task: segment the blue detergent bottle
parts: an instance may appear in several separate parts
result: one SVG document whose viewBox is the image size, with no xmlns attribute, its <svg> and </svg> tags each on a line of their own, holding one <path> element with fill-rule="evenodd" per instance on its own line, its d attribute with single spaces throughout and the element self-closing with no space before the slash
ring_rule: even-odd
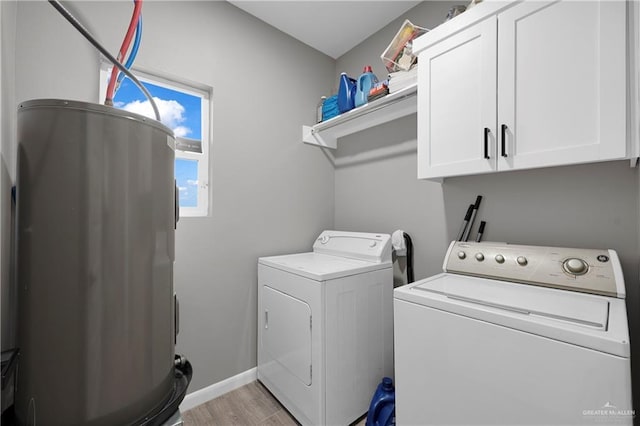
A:
<svg viewBox="0 0 640 426">
<path fill-rule="evenodd" d="M 368 65 L 364 67 L 363 74 L 361 74 L 357 81 L 357 85 L 355 99 L 355 107 L 358 107 L 367 103 L 368 99 L 369 92 L 378 80 L 374 73 L 372 71 L 372 67 Z"/>
<path fill-rule="evenodd" d="M 344 113 L 354 108 L 355 105 L 354 100 L 356 88 L 356 82 L 353 78 L 348 77 L 346 73 L 342 73 L 340 77 L 338 95 L 338 108 L 340 113 Z"/>
<path fill-rule="evenodd" d="M 384 377 L 382 381 L 378 386 L 373 396 L 367 416 L 366 426 L 390 426 L 395 425 L 395 392 L 392 379 L 388 377 Z"/>
</svg>

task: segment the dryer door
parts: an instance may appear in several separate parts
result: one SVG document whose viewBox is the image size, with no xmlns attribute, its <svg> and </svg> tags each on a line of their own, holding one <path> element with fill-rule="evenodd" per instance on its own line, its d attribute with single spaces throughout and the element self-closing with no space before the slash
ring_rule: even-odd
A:
<svg viewBox="0 0 640 426">
<path fill-rule="evenodd" d="M 268 352 L 270 359 L 280 364 L 305 385 L 311 385 L 312 377 L 312 359 L 311 355 L 312 347 L 312 340 L 311 329 L 312 325 L 311 308 L 306 302 L 279 291 L 268 286 L 264 286 L 263 291 L 264 329 L 262 333 L 262 346 Z"/>
</svg>

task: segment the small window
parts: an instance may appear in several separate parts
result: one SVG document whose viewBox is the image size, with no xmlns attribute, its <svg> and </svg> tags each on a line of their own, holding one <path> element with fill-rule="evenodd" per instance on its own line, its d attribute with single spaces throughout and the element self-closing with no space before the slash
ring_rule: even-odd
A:
<svg viewBox="0 0 640 426">
<path fill-rule="evenodd" d="M 162 123 L 173 130 L 176 137 L 175 164 L 175 176 L 179 192 L 180 216 L 207 216 L 209 201 L 209 129 L 210 89 L 171 80 L 135 70 L 134 74 L 153 96 L 160 113 Z M 125 77 L 122 81 L 113 99 L 115 107 L 123 109 L 153 118 L 155 115 L 147 98 L 131 80 Z M 104 101 L 108 77 L 111 73 L 111 67 L 103 66 L 101 70 L 100 87 L 100 100 Z"/>
</svg>

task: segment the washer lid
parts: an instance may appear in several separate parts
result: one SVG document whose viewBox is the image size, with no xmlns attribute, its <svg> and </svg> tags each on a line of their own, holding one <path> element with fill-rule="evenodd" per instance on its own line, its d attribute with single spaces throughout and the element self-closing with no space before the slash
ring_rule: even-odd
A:
<svg viewBox="0 0 640 426">
<path fill-rule="evenodd" d="M 414 290 L 425 291 L 446 295 L 450 299 L 459 300 L 525 314 L 556 319 L 606 330 L 608 318 L 608 303 L 606 299 L 596 298 L 565 292 L 550 294 L 535 287 L 506 282 L 486 280 L 475 282 L 466 278 L 453 275 L 446 275 L 439 279 L 414 287 Z"/>
<path fill-rule="evenodd" d="M 279 256 L 263 257 L 259 259 L 259 264 L 265 265 L 293 273 L 317 281 L 324 281 L 391 267 L 391 262 L 375 263 L 366 261 L 310 252 L 311 253 L 303 253 Z"/>
<path fill-rule="evenodd" d="M 629 357 L 629 342 L 626 309 L 623 299 L 574 292 L 481 278 L 444 273 L 397 289 L 394 293 L 396 298 L 414 302 L 446 311 L 493 323 L 620 356 Z"/>
</svg>

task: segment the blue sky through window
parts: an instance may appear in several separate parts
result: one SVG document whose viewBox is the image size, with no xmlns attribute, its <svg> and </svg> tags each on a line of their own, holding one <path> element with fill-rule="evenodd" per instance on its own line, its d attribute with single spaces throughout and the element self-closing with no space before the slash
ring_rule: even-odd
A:
<svg viewBox="0 0 640 426">
<path fill-rule="evenodd" d="M 142 82 L 154 98 L 159 98 L 158 107 L 160 111 L 162 122 L 173 130 L 177 136 L 200 140 L 202 139 L 201 131 L 202 127 L 201 106 L 202 98 L 176 90 L 166 88 L 147 82 Z M 143 114 L 155 118 L 145 96 L 130 79 L 124 78 L 114 98 L 114 103 L 116 107 Z"/>
<path fill-rule="evenodd" d="M 198 183 L 198 164 L 197 160 L 192 160 L 180 158 L 175 158 L 175 176 L 179 190 L 179 205 L 182 207 L 197 207 Z"/>
<path fill-rule="evenodd" d="M 192 95 L 176 90 L 170 89 L 147 82 L 142 82 L 156 100 L 163 124 L 172 129 L 176 136 L 192 139 L 202 140 L 202 119 L 201 115 L 202 107 L 200 97 Z M 175 175 L 179 191 L 179 203 L 181 207 L 197 207 L 198 195 L 198 161 L 181 158 L 175 158 Z M 150 117 L 155 118 L 149 102 L 141 91 L 130 79 L 124 78 L 114 98 L 114 105 L 119 108 L 138 113 Z"/>
</svg>

